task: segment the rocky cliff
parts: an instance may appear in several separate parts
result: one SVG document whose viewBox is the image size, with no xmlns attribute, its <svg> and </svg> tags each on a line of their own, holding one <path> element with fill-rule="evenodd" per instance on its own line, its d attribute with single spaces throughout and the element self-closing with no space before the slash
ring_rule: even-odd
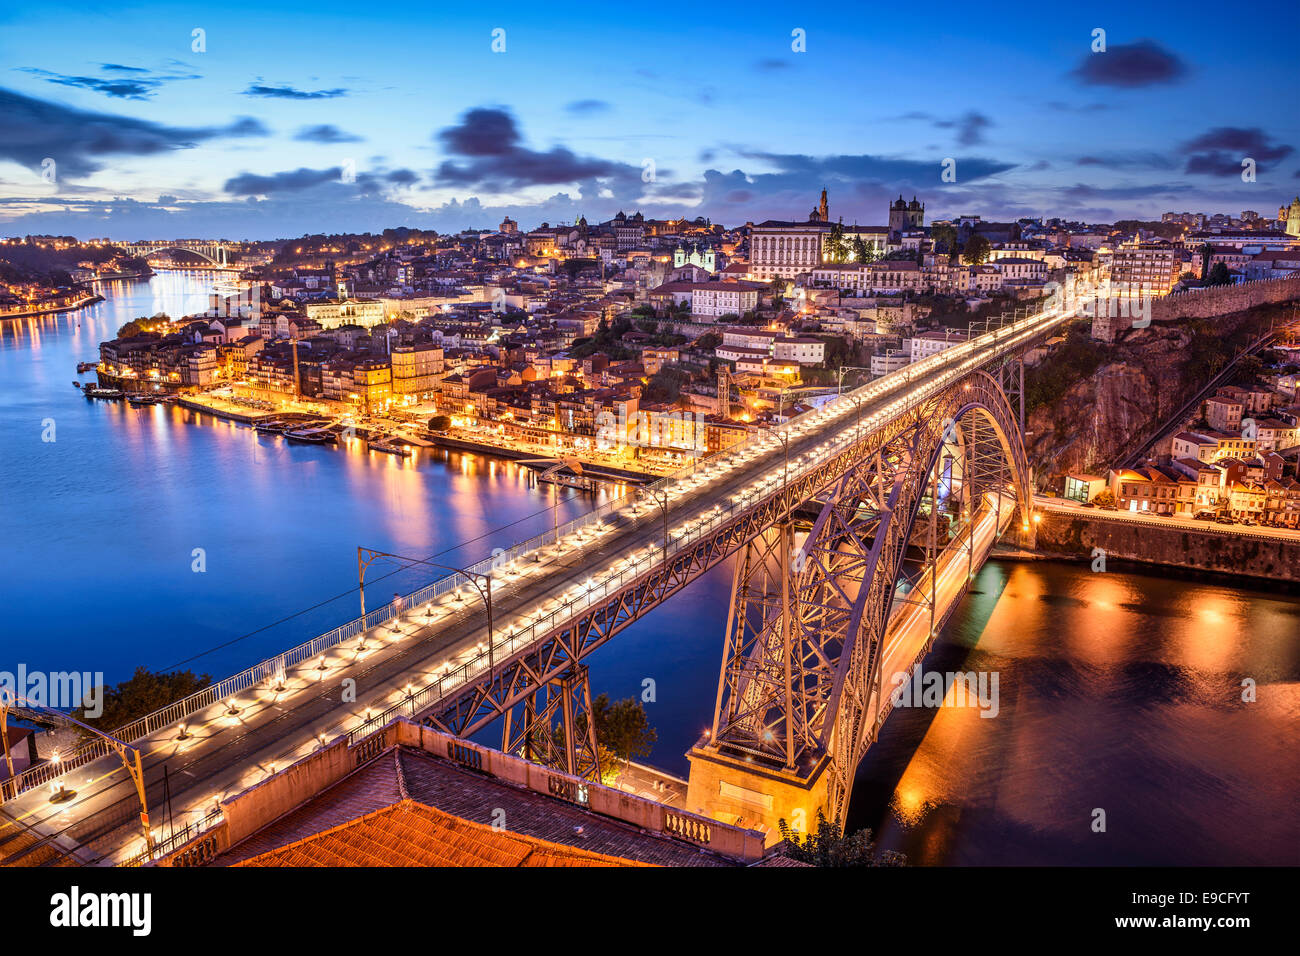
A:
<svg viewBox="0 0 1300 956">
<path fill-rule="evenodd" d="M 1113 346 L 1085 341 L 1084 325 L 1073 328 L 1067 344 L 1027 372 L 1027 391 L 1031 403 L 1026 425 L 1028 450 L 1039 487 L 1049 487 L 1055 477 L 1074 470 L 1104 474 L 1113 463 L 1145 442 L 1181 405 L 1202 388 L 1242 346 L 1254 340 L 1283 306 L 1266 306 L 1222 316 L 1153 324 L 1145 329 L 1131 329 Z"/>
</svg>

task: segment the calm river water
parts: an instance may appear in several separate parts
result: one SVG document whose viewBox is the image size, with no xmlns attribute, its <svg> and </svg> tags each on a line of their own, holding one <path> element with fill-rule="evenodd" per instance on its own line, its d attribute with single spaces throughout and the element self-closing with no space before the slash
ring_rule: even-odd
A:
<svg viewBox="0 0 1300 956">
<path fill-rule="evenodd" d="M 476 456 L 430 452 L 412 463 L 379 454 L 292 445 L 243 427 L 178 409 L 86 401 L 72 385 L 76 362 L 96 359 L 98 343 L 131 318 L 163 311 L 175 317 L 205 307 L 213 273 L 167 272 L 150 279 L 102 286 L 107 301 L 75 314 L 0 325 L 0 571 L 6 608 L 0 635 L 0 669 L 90 670 L 117 682 L 137 667 L 187 666 L 219 678 L 356 615 L 356 546 L 448 561 L 472 561 L 550 526 L 557 490 L 541 487 L 519 466 Z M 1300 863 L 1295 795 L 1300 789 L 1300 599 L 1279 592 L 1144 573 L 1091 574 L 1085 565 L 992 563 L 987 566 L 925 663 L 925 670 L 998 672 L 999 713 L 987 720 L 973 708 L 898 709 L 859 769 L 850 824 L 870 827 L 917 863 Z M 685 775 L 684 753 L 711 718 L 730 584 L 730 568 L 721 567 L 626 632 L 591 661 L 594 691 L 621 697 L 640 695 L 644 677 L 655 680 L 656 702 L 646 706 L 659 737 L 649 763 Z M 424 573 L 402 572 L 374 585 L 372 604 L 425 582 Z M 591 497 L 560 489 L 561 521 L 591 507 Z M 1259 686 L 1256 703 L 1241 702 L 1241 681 L 1249 676 Z M 205 549 L 207 573 L 191 571 L 193 549 Z M 1098 809 L 1106 811 L 1106 832 L 1091 829 Z"/>
</svg>

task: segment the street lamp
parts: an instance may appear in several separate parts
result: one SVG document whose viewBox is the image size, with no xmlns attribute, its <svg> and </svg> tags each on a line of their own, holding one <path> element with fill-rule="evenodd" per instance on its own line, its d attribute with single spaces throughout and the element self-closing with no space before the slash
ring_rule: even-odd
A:
<svg viewBox="0 0 1300 956">
<path fill-rule="evenodd" d="M 13 782 L 13 797 L 19 794 L 17 778 L 12 778 L 12 763 L 8 748 L 6 725 L 10 710 L 17 708 L 24 710 L 37 711 L 49 716 L 61 723 L 74 725 L 80 729 L 104 740 L 112 751 L 116 753 L 135 786 L 141 809 L 139 816 L 148 852 L 152 855 L 154 842 L 150 826 L 141 753 L 139 749 L 95 728 L 91 727 L 60 711 L 56 711 L 5 691 L 0 691 L 0 737 L 4 737 L 5 755 Z M 60 785 L 61 789 L 56 792 L 56 797 L 63 801 L 76 795 Z M 60 760 L 56 752 L 51 762 L 58 764 Z"/>
<path fill-rule="evenodd" d="M 359 593 L 361 608 L 361 624 L 364 632 L 366 614 L 364 592 L 366 570 L 372 562 L 380 558 L 390 558 L 415 564 L 420 564 L 461 574 L 471 584 L 485 602 L 487 615 L 488 637 L 489 679 L 494 678 L 494 637 L 492 591 L 492 577 L 490 573 L 486 574 L 463 568 L 433 562 L 426 559 L 419 559 L 365 548 L 358 546 Z M 397 597 L 397 606 L 400 611 L 400 597 Z"/>
</svg>

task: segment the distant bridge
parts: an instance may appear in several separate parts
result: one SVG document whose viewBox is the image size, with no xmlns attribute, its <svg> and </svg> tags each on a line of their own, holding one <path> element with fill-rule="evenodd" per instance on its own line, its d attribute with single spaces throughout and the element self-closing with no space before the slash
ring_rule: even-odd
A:
<svg viewBox="0 0 1300 956">
<path fill-rule="evenodd" d="M 234 247 L 224 242 L 203 240 L 161 240 L 120 244 L 122 248 L 130 254 L 145 259 L 163 252 L 182 251 L 201 257 L 216 267 L 226 267 L 231 264 Z"/>
</svg>

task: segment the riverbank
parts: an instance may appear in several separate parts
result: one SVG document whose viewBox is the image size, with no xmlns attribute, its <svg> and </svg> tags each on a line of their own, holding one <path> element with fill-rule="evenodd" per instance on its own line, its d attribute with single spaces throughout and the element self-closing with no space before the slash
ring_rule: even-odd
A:
<svg viewBox="0 0 1300 956">
<path fill-rule="evenodd" d="M 5 321 L 44 317 L 57 315 L 75 311 L 97 303 L 105 301 L 104 297 L 98 294 L 92 294 L 74 303 L 55 308 L 31 310 L 18 313 L 0 313 L 0 321 Z"/>
<path fill-rule="evenodd" d="M 1300 536 L 1219 528 L 1210 523 L 1175 523 L 1176 519 L 1133 519 L 1120 513 L 1092 512 L 1085 514 L 1043 508 L 1037 530 L 1036 546 L 1032 553 L 1044 558 L 1093 561 L 1104 554 L 1105 559 L 1132 562 L 1143 565 L 1197 570 L 1273 583 L 1300 584 Z M 1024 559 L 1013 552 L 998 556 Z"/>
<path fill-rule="evenodd" d="M 535 459 L 540 456 L 538 452 L 530 450 L 516 450 L 497 445 L 456 438 L 440 433 L 431 433 L 430 437 L 435 445 L 453 450 L 470 452 L 515 461 Z M 640 484 L 656 481 L 659 476 L 605 465 L 583 463 L 583 473 L 599 479 L 630 482 Z"/>
</svg>

